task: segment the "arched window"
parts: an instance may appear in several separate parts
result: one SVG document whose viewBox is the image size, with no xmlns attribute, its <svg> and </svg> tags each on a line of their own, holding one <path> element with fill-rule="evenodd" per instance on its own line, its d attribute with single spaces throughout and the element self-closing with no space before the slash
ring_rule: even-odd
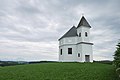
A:
<svg viewBox="0 0 120 80">
<path fill-rule="evenodd" d="M 85 33 L 85 37 L 89 36 L 88 35 L 86 31 Z"/>
<path fill-rule="evenodd" d="M 80 53 L 78 53 L 78 57 L 80 57 Z"/>
<path fill-rule="evenodd" d="M 81 33 L 79 33 L 79 37 L 81 37 Z"/>
</svg>

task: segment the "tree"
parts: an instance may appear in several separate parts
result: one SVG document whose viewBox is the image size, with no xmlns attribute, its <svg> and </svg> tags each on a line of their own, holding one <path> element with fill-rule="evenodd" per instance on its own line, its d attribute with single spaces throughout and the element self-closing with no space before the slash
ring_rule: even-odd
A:
<svg viewBox="0 0 120 80">
<path fill-rule="evenodd" d="M 115 46 L 117 46 L 116 49 L 114 57 L 114 62 L 116 66 L 116 67 L 120 67 L 120 42 Z"/>
</svg>

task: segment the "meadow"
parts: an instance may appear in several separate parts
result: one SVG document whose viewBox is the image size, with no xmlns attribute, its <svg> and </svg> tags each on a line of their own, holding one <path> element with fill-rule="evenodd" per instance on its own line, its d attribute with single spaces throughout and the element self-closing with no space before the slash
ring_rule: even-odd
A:
<svg viewBox="0 0 120 80">
<path fill-rule="evenodd" d="M 39 64 L 32 64 L 22 65 L 12 66 L 0 67 L 0 80 L 120 80 L 117 77 L 114 66 L 112 65 L 97 63 L 41 63 Z"/>
</svg>

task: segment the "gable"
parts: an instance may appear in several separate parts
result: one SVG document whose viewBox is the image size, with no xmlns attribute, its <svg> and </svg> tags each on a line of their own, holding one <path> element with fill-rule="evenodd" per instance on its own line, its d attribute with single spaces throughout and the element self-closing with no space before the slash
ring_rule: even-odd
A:
<svg viewBox="0 0 120 80">
<path fill-rule="evenodd" d="M 77 27 L 77 28 L 81 26 L 83 26 L 90 27 L 91 29 L 91 27 L 83 15 L 82 17 Z"/>
</svg>

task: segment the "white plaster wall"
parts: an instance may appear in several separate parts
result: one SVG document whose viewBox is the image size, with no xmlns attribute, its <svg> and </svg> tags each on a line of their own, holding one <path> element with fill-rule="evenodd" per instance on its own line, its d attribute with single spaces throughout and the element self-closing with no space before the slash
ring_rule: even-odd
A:
<svg viewBox="0 0 120 80">
<path fill-rule="evenodd" d="M 82 46 L 83 45 L 79 44 L 77 46 L 77 57 L 76 57 L 78 62 L 81 62 L 82 60 Z M 80 57 L 78 57 L 78 53 L 80 53 Z"/>
<path fill-rule="evenodd" d="M 78 37 L 66 37 L 62 39 L 59 41 L 59 61 L 68 62 L 72 62 L 73 60 L 73 62 L 77 60 L 76 56 L 77 54 L 77 44 L 76 46 L 78 39 Z M 72 48 L 72 55 L 70 54 L 68 54 L 68 48 Z M 61 56 L 60 51 L 62 48 L 62 54 Z"/>
<path fill-rule="evenodd" d="M 90 28 L 88 27 L 82 26 L 78 28 L 77 29 L 77 34 L 81 33 L 81 37 L 79 37 L 78 42 L 89 42 L 90 34 Z M 88 35 L 86 38 L 85 33 L 86 31 Z"/>
<path fill-rule="evenodd" d="M 62 61 L 62 62 L 85 62 L 85 55 L 90 55 L 90 62 L 93 62 L 93 51 L 92 51 L 92 45 L 89 45 L 89 44 L 78 44 L 78 45 L 65 45 L 65 46 L 61 46 L 60 49 L 62 49 L 62 55 L 60 55 L 60 53 L 59 53 L 59 61 Z M 68 54 L 68 48 L 72 48 L 72 54 Z M 78 53 L 80 53 L 80 57 L 78 57 Z M 60 52 L 60 51 L 59 51 Z"/>
<path fill-rule="evenodd" d="M 90 55 L 90 62 L 93 62 L 93 54 L 92 45 L 88 44 L 81 44 L 82 46 L 82 62 L 85 62 L 85 55 Z"/>
<path fill-rule="evenodd" d="M 66 62 L 76 62 L 77 59 L 76 58 L 77 53 L 76 55 L 77 52 L 76 47 L 78 46 L 74 45 L 63 45 L 65 46 L 60 46 L 59 50 L 60 49 L 62 49 L 62 54 L 61 56 L 59 52 L 59 61 Z M 72 48 L 72 54 L 68 54 L 68 48 Z"/>
<path fill-rule="evenodd" d="M 60 62 L 64 60 L 64 53 L 63 52 L 65 52 L 64 46 L 60 47 L 59 48 L 59 60 Z M 61 56 L 60 51 L 62 49 L 62 54 Z"/>
<path fill-rule="evenodd" d="M 61 46 L 67 44 L 77 44 L 78 37 L 77 39 L 77 37 L 66 37 L 62 39 L 59 41 L 59 46 Z"/>
</svg>

